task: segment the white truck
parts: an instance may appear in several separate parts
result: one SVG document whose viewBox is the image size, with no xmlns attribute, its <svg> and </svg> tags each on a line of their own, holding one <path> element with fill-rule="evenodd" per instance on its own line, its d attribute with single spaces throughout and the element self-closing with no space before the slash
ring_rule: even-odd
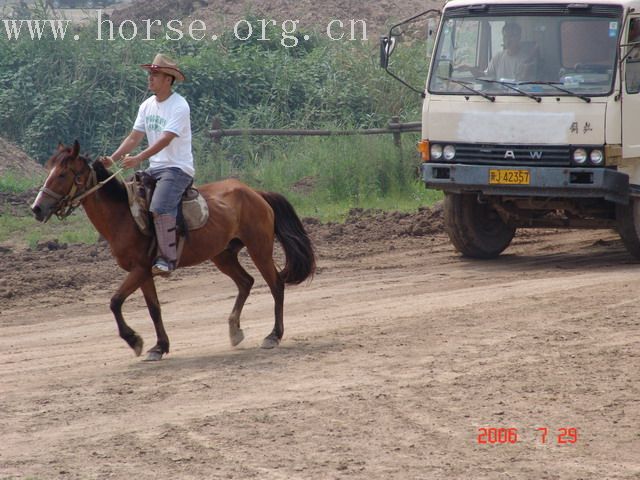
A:
<svg viewBox="0 0 640 480">
<path fill-rule="evenodd" d="M 381 65 L 401 82 L 389 60 L 407 25 L 419 18 L 434 17 L 434 45 L 425 89 L 418 89 L 423 96 L 421 153 L 423 161 L 421 175 L 427 187 L 444 191 L 445 228 L 455 248 L 467 257 L 494 258 L 508 247 L 518 227 L 616 228 L 630 254 L 640 259 L 640 0 L 601 0 L 578 3 L 554 0 L 451 0 L 441 11 L 429 10 L 393 27 L 381 43 Z"/>
</svg>

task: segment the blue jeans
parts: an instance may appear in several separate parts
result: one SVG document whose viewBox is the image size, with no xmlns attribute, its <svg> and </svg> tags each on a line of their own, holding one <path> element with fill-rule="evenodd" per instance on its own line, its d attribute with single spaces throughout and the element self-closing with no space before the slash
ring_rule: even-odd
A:
<svg viewBox="0 0 640 480">
<path fill-rule="evenodd" d="M 147 169 L 147 172 L 157 181 L 154 193 L 151 201 L 150 210 L 153 213 L 159 215 L 169 215 L 176 217 L 179 203 L 183 194 L 192 181 L 192 177 L 177 167 L 170 167 L 158 169 Z"/>
</svg>

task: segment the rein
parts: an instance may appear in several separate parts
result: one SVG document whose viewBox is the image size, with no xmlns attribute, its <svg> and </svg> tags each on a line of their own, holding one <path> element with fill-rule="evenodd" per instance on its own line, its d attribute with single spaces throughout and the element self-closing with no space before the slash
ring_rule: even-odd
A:
<svg viewBox="0 0 640 480">
<path fill-rule="evenodd" d="M 78 182 L 79 174 L 75 173 L 75 179 L 71 188 L 68 193 L 64 196 L 53 191 L 46 187 L 42 187 L 40 191 L 49 196 L 57 200 L 56 209 L 53 213 L 61 220 L 67 218 L 72 212 L 80 206 L 82 200 L 99 189 L 123 171 L 123 166 L 114 173 L 103 181 L 98 182 L 96 172 L 90 164 L 88 166 L 91 172 L 84 185 L 84 190 L 78 193 L 78 186 L 81 184 Z"/>
</svg>

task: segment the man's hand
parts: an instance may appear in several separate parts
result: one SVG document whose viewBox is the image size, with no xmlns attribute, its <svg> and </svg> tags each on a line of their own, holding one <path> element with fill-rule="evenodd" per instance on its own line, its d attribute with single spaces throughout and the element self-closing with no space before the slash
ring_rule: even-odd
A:
<svg viewBox="0 0 640 480">
<path fill-rule="evenodd" d="M 114 161 L 112 157 L 108 156 L 104 156 L 99 158 L 100 162 L 107 168 L 111 167 L 115 162 Z"/>
<path fill-rule="evenodd" d="M 144 159 L 139 155 L 129 156 L 131 155 L 125 155 L 125 156 L 122 162 L 122 166 L 125 168 L 134 168 L 140 164 Z"/>
</svg>

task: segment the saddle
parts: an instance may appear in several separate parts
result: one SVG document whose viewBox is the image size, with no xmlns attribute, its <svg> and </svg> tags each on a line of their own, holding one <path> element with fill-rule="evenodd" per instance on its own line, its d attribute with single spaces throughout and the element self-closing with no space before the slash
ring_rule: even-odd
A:
<svg viewBox="0 0 640 480">
<path fill-rule="evenodd" d="M 156 182 L 154 178 L 144 172 L 140 171 L 135 174 L 131 181 L 124 182 L 126 189 L 131 213 L 138 227 L 143 234 L 150 237 L 155 237 L 153 222 L 149 208 Z M 181 236 L 187 236 L 189 231 L 199 229 L 207 223 L 209 216 L 209 212 L 207 202 L 197 189 L 191 185 L 186 190 L 182 197 L 178 210 L 177 224 L 177 234 Z"/>
</svg>

